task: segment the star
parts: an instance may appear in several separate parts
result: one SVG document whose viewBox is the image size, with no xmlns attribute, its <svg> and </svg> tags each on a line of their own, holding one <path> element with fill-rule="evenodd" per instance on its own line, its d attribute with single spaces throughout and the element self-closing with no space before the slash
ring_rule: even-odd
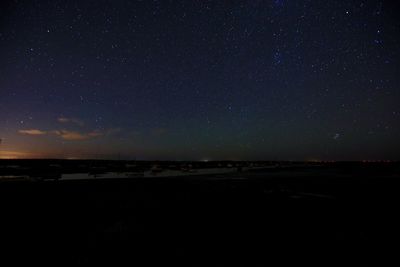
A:
<svg viewBox="0 0 400 267">
<path fill-rule="evenodd" d="M 341 136 L 339 133 L 335 133 L 333 137 L 334 140 L 338 140 Z"/>
</svg>

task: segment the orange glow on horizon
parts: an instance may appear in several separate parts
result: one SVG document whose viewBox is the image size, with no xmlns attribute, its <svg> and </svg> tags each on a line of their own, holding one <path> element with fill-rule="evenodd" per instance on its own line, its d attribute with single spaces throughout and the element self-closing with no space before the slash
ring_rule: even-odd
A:
<svg viewBox="0 0 400 267">
<path fill-rule="evenodd" d="M 38 156 L 28 152 L 10 151 L 6 151 L 0 150 L 0 159 L 16 159 L 31 158 L 35 158 Z"/>
<path fill-rule="evenodd" d="M 91 158 L 89 157 L 84 157 L 76 155 L 62 155 L 51 153 L 45 154 L 47 153 L 37 153 L 22 151 L 1 150 L 0 151 L 0 160 L 5 159 L 71 159 L 75 160 L 80 159 Z"/>
</svg>

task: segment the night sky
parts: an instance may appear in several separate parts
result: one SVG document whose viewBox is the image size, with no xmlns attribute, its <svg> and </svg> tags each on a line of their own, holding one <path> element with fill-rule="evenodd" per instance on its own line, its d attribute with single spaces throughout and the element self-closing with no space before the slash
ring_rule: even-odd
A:
<svg viewBox="0 0 400 267">
<path fill-rule="evenodd" d="M 400 9 L 396 1 L 317 1 L 311 0 L 185 1 L 57 1 L 1 1 L 0 10 L 0 158 L 81 158 L 191 160 L 327 160 L 400 159 Z"/>
</svg>

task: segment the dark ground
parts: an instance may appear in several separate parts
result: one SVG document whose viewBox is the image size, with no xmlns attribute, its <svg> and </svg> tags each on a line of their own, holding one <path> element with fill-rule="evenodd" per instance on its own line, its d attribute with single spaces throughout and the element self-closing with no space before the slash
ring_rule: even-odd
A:
<svg viewBox="0 0 400 267">
<path fill-rule="evenodd" d="M 384 164 L 354 164 L 356 165 L 292 168 L 281 170 L 269 170 L 199 177 L 82 180 L 78 181 L 39 181 L 0 182 L 1 238 L 0 263 L 7 261 L 32 265 L 36 263 L 68 266 L 102 264 L 113 266 L 119 265 L 154 266 L 289 266 L 297 265 L 328 266 L 392 266 L 398 254 L 397 244 L 399 189 L 399 166 Z"/>
</svg>

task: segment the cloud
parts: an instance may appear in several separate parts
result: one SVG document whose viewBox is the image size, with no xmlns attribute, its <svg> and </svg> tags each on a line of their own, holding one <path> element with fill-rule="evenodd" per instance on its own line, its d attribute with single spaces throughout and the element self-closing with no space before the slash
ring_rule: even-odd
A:
<svg viewBox="0 0 400 267">
<path fill-rule="evenodd" d="M 94 131 L 88 133 L 87 135 L 91 137 L 108 136 L 116 134 L 122 131 L 120 128 L 110 128 L 112 129 L 107 129 L 103 131 L 98 130 L 94 130 Z"/>
<path fill-rule="evenodd" d="M 47 133 L 46 131 L 42 131 L 37 129 L 30 129 L 26 130 L 21 130 L 17 131 L 21 134 L 32 135 L 38 136 L 36 135 L 46 135 Z"/>
<path fill-rule="evenodd" d="M 84 126 L 84 122 L 81 120 L 75 118 L 71 118 L 61 117 L 57 119 L 59 121 L 57 122 L 64 123 L 72 123 L 80 126 Z"/>
<path fill-rule="evenodd" d="M 64 140 L 71 141 L 80 141 L 102 137 L 109 136 L 117 133 L 121 131 L 121 129 L 117 128 L 110 128 L 112 129 L 107 129 L 102 131 L 98 130 L 94 130 L 89 132 L 74 131 L 62 129 L 63 130 L 44 131 L 37 129 L 35 129 L 19 130 L 18 133 L 26 135 L 36 136 L 49 135 L 55 135 L 59 137 Z"/>
<path fill-rule="evenodd" d="M 107 129 L 109 130 L 102 131 L 98 130 L 94 130 L 90 132 L 82 132 L 66 130 L 60 130 L 52 131 L 52 133 L 60 137 L 65 140 L 72 141 L 79 141 L 102 137 L 111 135 L 120 131 L 120 129 Z"/>
<path fill-rule="evenodd" d="M 89 135 L 91 134 L 81 133 L 76 131 L 62 130 L 55 130 L 57 131 L 53 131 L 53 133 L 65 140 L 72 141 L 80 141 L 89 139 L 94 136 Z"/>
<path fill-rule="evenodd" d="M 89 137 L 96 137 L 103 136 L 106 134 L 97 130 L 96 130 L 94 131 L 93 131 L 87 134 Z"/>
</svg>

